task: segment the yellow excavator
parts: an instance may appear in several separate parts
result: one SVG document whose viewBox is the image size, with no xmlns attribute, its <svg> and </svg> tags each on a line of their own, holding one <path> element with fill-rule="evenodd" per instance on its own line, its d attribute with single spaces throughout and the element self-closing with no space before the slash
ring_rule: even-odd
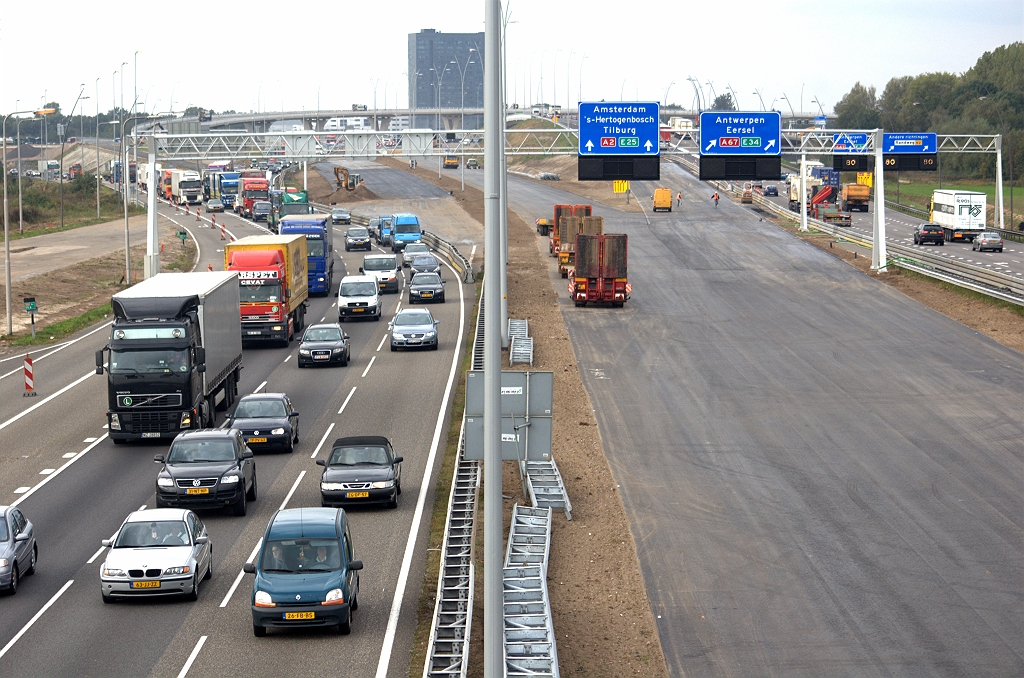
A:
<svg viewBox="0 0 1024 678">
<path fill-rule="evenodd" d="M 337 188 L 344 188 L 349 191 L 354 191 L 362 182 L 360 175 L 356 174 L 352 174 L 346 169 L 335 165 L 334 172 Z"/>
</svg>

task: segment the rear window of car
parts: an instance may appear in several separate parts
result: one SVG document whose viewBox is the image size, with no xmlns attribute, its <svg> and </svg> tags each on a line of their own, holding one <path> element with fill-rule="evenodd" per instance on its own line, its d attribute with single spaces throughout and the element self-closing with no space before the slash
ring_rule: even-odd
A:
<svg viewBox="0 0 1024 678">
<path fill-rule="evenodd" d="M 922 228 L 922 232 L 932 233 L 936 233 L 942 230 L 940 227 L 934 226 L 926 226 Z"/>
<path fill-rule="evenodd" d="M 981 237 L 986 238 L 996 239 L 1000 237 L 999 234 L 990 232 L 985 232 L 981 234 Z"/>
</svg>

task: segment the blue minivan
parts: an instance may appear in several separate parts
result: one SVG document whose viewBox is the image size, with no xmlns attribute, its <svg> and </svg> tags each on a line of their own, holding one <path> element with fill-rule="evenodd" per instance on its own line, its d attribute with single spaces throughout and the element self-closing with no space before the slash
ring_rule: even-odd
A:
<svg viewBox="0 0 1024 678">
<path fill-rule="evenodd" d="M 416 215 L 407 213 L 400 213 L 394 215 L 393 219 L 394 231 L 392 246 L 392 252 L 400 252 L 407 244 L 415 242 L 421 242 L 422 238 L 422 231 L 420 223 Z"/>
<path fill-rule="evenodd" d="M 351 632 L 352 612 L 358 608 L 359 571 L 363 568 L 362 562 L 355 559 L 348 519 L 344 510 L 333 508 L 296 508 L 277 511 L 268 524 L 257 558 L 245 564 L 242 570 L 255 575 L 251 604 L 254 636 L 265 637 L 267 628 L 312 627 L 334 627 L 341 635 Z"/>
</svg>

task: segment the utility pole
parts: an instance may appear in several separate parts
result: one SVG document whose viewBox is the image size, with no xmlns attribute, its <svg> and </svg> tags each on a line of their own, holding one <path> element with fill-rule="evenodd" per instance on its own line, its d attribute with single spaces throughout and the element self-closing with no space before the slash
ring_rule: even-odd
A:
<svg viewBox="0 0 1024 678">
<path fill-rule="evenodd" d="M 99 121 L 99 103 L 98 84 L 100 79 L 98 76 L 95 81 L 96 109 L 96 139 L 96 166 L 95 170 L 96 192 L 96 213 L 97 219 L 101 219 L 100 184 L 100 154 L 99 131 L 100 122 Z"/>
</svg>

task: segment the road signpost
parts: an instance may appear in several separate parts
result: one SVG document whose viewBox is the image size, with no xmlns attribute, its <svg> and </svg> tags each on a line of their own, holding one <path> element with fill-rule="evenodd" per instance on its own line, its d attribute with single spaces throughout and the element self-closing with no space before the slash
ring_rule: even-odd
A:
<svg viewBox="0 0 1024 678">
<path fill-rule="evenodd" d="M 882 146 L 884 169 L 900 171 L 934 171 L 938 170 L 937 155 L 937 133 L 882 133 Z"/>
<path fill-rule="evenodd" d="M 700 179 L 705 180 L 721 179 L 732 180 L 779 179 L 781 175 L 781 114 L 777 111 L 710 111 L 700 113 Z"/>
<path fill-rule="evenodd" d="M 660 107 L 659 102 L 579 102 L 579 113 L 578 180 L 660 180 L 660 149 L 659 145 Z"/>
</svg>

